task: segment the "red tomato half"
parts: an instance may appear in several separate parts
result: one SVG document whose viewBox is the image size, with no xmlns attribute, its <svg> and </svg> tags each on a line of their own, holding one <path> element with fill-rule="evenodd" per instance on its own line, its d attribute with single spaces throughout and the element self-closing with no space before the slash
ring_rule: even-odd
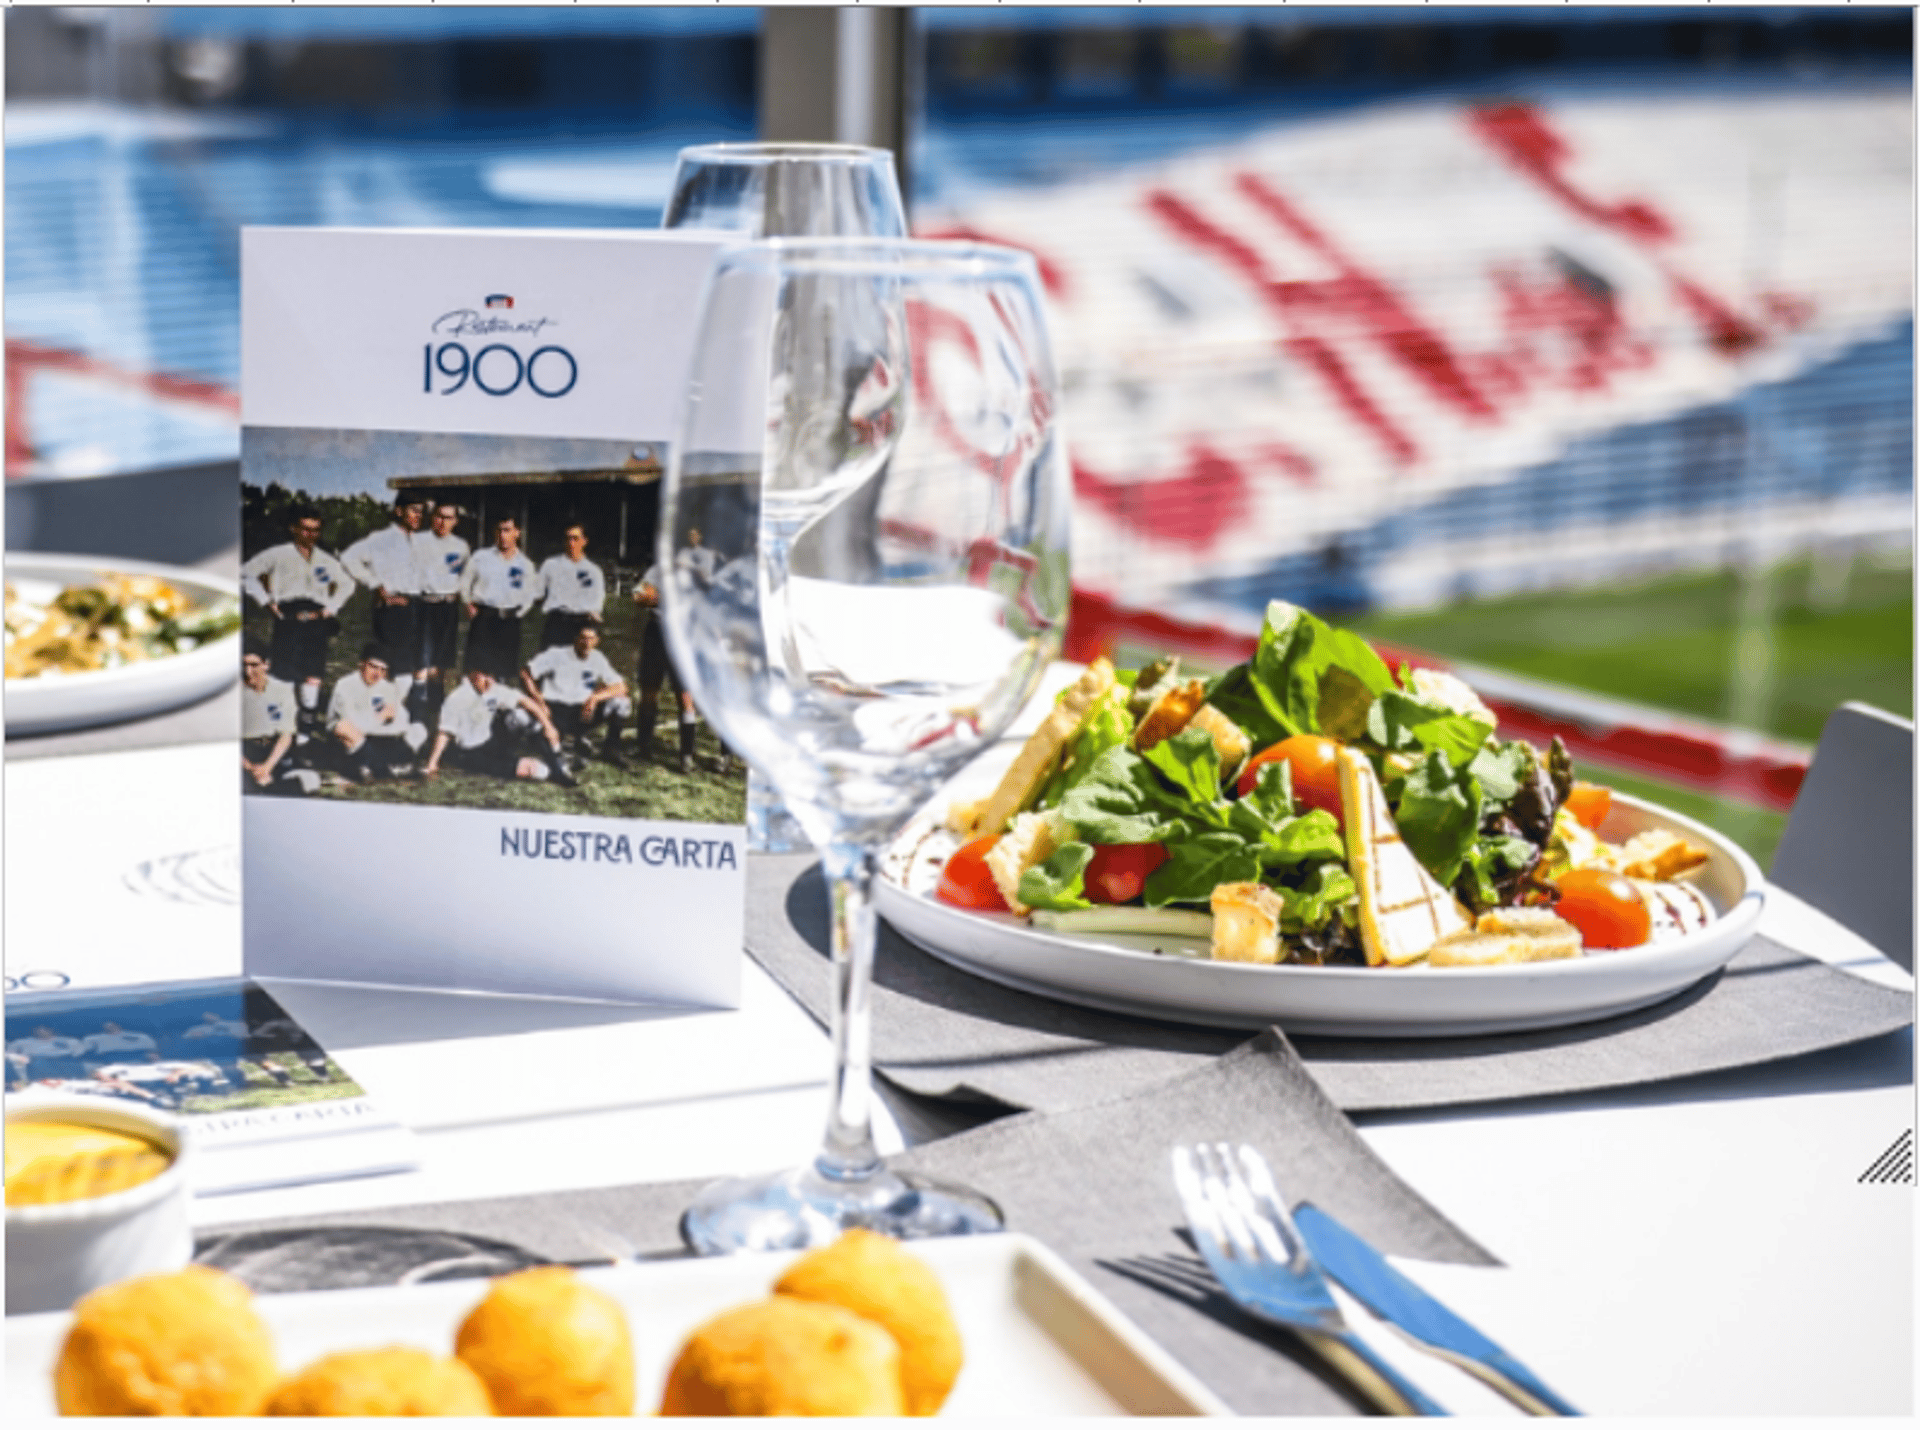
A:
<svg viewBox="0 0 1920 1430">
<path fill-rule="evenodd" d="M 1566 801 L 1566 807 L 1579 823 L 1590 830 L 1597 830 L 1605 820 L 1610 810 L 1611 790 L 1606 786 L 1576 781 Z"/>
<path fill-rule="evenodd" d="M 1237 793 L 1243 797 L 1253 789 L 1260 766 L 1282 759 L 1290 765 L 1292 789 L 1297 803 L 1307 808 L 1325 810 L 1343 823 L 1343 811 L 1337 757 L 1340 746 L 1336 741 L 1321 736 L 1297 735 L 1281 741 L 1254 756 L 1240 773 L 1236 785 Z"/>
<path fill-rule="evenodd" d="M 967 844 L 953 854 L 943 869 L 936 891 L 939 900 L 961 908 L 1007 912 L 1007 906 L 985 862 L 987 854 L 997 842 L 999 836 L 987 836 Z"/>
<path fill-rule="evenodd" d="M 1149 874 L 1170 858 L 1169 852 L 1162 843 L 1136 845 L 1096 845 L 1083 877 L 1086 896 L 1090 902 L 1098 904 L 1125 904 L 1138 897 Z"/>
<path fill-rule="evenodd" d="M 1645 943 L 1651 935 L 1651 915 L 1633 884 L 1622 875 L 1599 869 L 1577 869 L 1558 878 L 1560 897 L 1553 911 L 1578 929 L 1586 946 L 1601 948 L 1628 948 Z"/>
</svg>

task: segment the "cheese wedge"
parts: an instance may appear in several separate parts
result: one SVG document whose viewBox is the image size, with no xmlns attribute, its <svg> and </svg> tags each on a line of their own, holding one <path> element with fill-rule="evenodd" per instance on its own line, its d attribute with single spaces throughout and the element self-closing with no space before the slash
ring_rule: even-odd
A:
<svg viewBox="0 0 1920 1430">
<path fill-rule="evenodd" d="M 1456 899 L 1433 878 L 1404 843 L 1374 771 L 1364 755 L 1347 747 L 1337 753 L 1349 868 L 1357 886 L 1362 946 L 1369 965 L 1404 965 L 1425 956 L 1443 937 L 1472 930 L 1472 921 Z"/>
<path fill-rule="evenodd" d="M 974 838 L 1001 833 L 1015 814 L 1024 808 L 1049 777 L 1060 754 L 1100 698 L 1115 682 L 1113 666 L 1104 658 L 1096 659 L 1068 690 L 1031 735 L 988 799 L 973 807 L 955 806 L 949 810 L 948 825 L 965 838 Z"/>
</svg>

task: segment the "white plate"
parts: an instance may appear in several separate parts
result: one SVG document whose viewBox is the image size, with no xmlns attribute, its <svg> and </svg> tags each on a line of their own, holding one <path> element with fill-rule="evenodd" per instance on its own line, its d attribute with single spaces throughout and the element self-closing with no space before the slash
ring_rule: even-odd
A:
<svg viewBox="0 0 1920 1430">
<path fill-rule="evenodd" d="M 239 679 L 239 632 L 183 654 L 134 663 L 109 670 L 8 679 L 3 683 L 6 731 L 16 734 L 41 733 L 128 720 L 189 704 L 215 693 Z M 30 599 L 50 599 L 66 586 L 91 583 L 108 573 L 157 577 L 179 588 L 198 605 L 240 594 L 236 584 L 207 572 L 117 558 L 7 552 L 4 577 Z"/>
<path fill-rule="evenodd" d="M 950 797 L 982 793 L 991 786 L 1017 746 L 978 761 L 924 811 L 893 846 L 876 886 L 876 910 L 911 941 L 952 965 L 1007 986 L 1107 1011 L 1210 1026 L 1258 1028 L 1277 1023 L 1292 1032 L 1353 1036 L 1450 1036 L 1544 1028 L 1603 1018 L 1656 1003 L 1726 964 L 1754 933 L 1765 895 L 1764 877 L 1749 855 L 1721 835 L 1675 813 L 1616 792 L 1602 836 L 1617 843 L 1646 828 L 1671 829 L 1710 853 L 1709 863 L 1690 881 L 1711 899 L 1720 916 L 1708 929 L 1685 937 L 1625 951 L 1591 951 L 1574 960 L 1483 968 L 1379 968 L 1246 965 L 1154 952 L 1181 942 L 1167 938 L 1049 934 L 1011 915 L 962 911 L 932 898 L 942 863 L 958 841 L 937 826 Z"/>
<path fill-rule="evenodd" d="M 913 1243 L 913 1251 L 934 1269 L 947 1293 L 962 1336 L 966 1365 L 942 1413 L 960 1417 L 1146 1414 L 1231 1414 L 1226 1406 L 1044 1246 L 1024 1236 L 1007 1234 Z M 667 1373 L 687 1335 L 707 1318 L 766 1295 L 795 1252 L 594 1267 L 578 1274 L 621 1301 L 635 1339 L 638 1414 L 656 1410 Z M 484 1293 L 484 1283 L 470 1280 L 390 1288 L 261 1296 L 256 1303 L 272 1330 L 281 1366 L 290 1373 L 326 1353 L 399 1343 L 451 1355 L 457 1326 Z M 9 1417 L 52 1414 L 51 1377 L 69 1318 L 63 1313 L 6 1318 L 7 1407 Z"/>
</svg>

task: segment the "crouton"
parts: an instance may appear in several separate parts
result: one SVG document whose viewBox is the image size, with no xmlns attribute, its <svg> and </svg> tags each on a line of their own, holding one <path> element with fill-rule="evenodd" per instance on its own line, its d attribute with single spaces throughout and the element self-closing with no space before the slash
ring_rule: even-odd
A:
<svg viewBox="0 0 1920 1430">
<path fill-rule="evenodd" d="M 1133 742 L 1135 750 L 1143 753 L 1150 748 L 1184 729 L 1205 702 L 1205 684 L 1197 679 L 1176 685 L 1157 699 L 1135 731 Z"/>
<path fill-rule="evenodd" d="M 1213 960 L 1276 965 L 1281 957 L 1279 928 L 1283 905 L 1278 895 L 1270 888 L 1255 882 L 1217 884 L 1209 898 L 1214 921 L 1210 956 Z"/>
<path fill-rule="evenodd" d="M 1629 878 L 1653 881 L 1670 881 L 1706 864 L 1709 858 L 1707 852 L 1692 846 L 1679 836 L 1665 830 L 1648 830 L 1634 836 L 1618 849 L 1615 858 L 1618 870 Z"/>
<path fill-rule="evenodd" d="M 1496 908 L 1481 915 L 1472 931 L 1458 933 L 1438 941 L 1428 953 L 1428 964 L 1435 967 L 1484 966 L 1496 964 L 1549 961 L 1580 956 L 1583 946 L 1578 930 L 1545 907 Z"/>
<path fill-rule="evenodd" d="M 1247 735 L 1236 723 L 1209 704 L 1203 704 L 1188 720 L 1186 728 L 1204 730 L 1212 739 L 1218 757 L 1223 778 L 1231 775 L 1251 751 L 1251 742 Z"/>
</svg>

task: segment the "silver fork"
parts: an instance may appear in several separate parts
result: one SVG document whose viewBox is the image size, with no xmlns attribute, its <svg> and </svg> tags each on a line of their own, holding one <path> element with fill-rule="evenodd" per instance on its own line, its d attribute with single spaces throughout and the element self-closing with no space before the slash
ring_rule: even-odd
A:
<svg viewBox="0 0 1920 1430">
<path fill-rule="evenodd" d="M 1324 1276 L 1295 1227 L 1262 1159 L 1250 1148 L 1233 1149 L 1223 1144 L 1174 1147 L 1172 1157 L 1174 1180 L 1197 1245 L 1221 1285 L 1235 1302 L 1259 1317 L 1296 1332 L 1374 1404 L 1391 1414 L 1445 1416 L 1447 1412 L 1369 1349 L 1348 1327 Z"/>
</svg>

